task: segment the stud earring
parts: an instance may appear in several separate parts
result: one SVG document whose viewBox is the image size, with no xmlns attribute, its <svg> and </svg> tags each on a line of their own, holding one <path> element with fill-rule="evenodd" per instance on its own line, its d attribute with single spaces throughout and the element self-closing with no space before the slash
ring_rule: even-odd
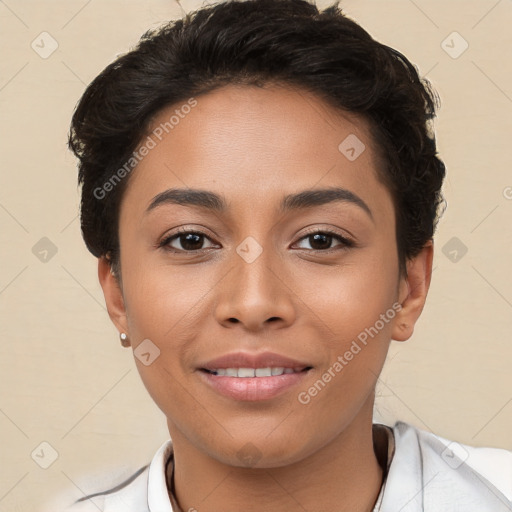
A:
<svg viewBox="0 0 512 512">
<path fill-rule="evenodd" d="M 123 347 L 128 347 L 130 346 L 130 342 L 126 333 L 122 332 L 124 333 L 120 333 L 120 340 Z"/>
</svg>

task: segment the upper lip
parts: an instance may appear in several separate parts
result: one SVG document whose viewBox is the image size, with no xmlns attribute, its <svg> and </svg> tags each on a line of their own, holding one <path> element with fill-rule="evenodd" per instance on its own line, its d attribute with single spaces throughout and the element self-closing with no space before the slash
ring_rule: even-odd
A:
<svg viewBox="0 0 512 512">
<path fill-rule="evenodd" d="M 208 361 L 203 364 L 199 365 L 199 369 L 213 370 L 221 368 L 257 368 L 278 367 L 300 369 L 311 368 L 310 364 L 278 354 L 270 352 L 265 352 L 258 354 L 253 354 L 241 352 L 233 352 Z"/>
</svg>

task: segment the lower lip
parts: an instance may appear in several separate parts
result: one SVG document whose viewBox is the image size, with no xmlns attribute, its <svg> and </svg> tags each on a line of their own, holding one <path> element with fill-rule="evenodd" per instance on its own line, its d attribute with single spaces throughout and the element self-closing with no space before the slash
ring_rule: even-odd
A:
<svg viewBox="0 0 512 512">
<path fill-rule="evenodd" d="M 254 401 L 267 400 L 275 397 L 285 392 L 302 381 L 309 371 L 305 371 L 289 374 L 283 374 L 278 376 L 262 377 L 231 377 L 214 375 L 200 369 L 201 376 L 214 390 L 223 395 L 236 400 L 247 401 Z"/>
</svg>

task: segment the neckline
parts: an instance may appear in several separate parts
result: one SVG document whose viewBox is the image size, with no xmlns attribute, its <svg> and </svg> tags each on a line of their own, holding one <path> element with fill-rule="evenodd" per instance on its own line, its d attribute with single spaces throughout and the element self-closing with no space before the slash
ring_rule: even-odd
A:
<svg viewBox="0 0 512 512">
<path fill-rule="evenodd" d="M 372 512 L 379 512 L 381 508 L 383 500 L 390 467 L 395 453 L 396 446 L 394 433 L 392 428 L 383 424 L 374 423 L 372 426 L 374 437 L 374 449 L 377 459 L 383 470 L 383 477 L 380 490 Z M 387 456 L 383 448 L 385 445 L 387 448 Z"/>
<path fill-rule="evenodd" d="M 375 504 L 372 512 L 378 512 L 381 508 L 390 467 L 394 456 L 396 444 L 393 429 L 386 425 L 378 423 L 373 423 L 372 427 L 374 451 L 378 462 L 383 471 L 383 477 L 381 487 Z M 172 449 L 164 466 L 165 480 L 168 494 L 172 508 L 172 512 L 183 512 L 176 500 L 174 480 L 174 453 Z"/>
</svg>

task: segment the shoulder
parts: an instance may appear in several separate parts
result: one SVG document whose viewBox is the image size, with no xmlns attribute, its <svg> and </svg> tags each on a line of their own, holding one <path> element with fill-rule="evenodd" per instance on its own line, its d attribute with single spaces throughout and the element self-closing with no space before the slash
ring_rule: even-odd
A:
<svg viewBox="0 0 512 512">
<path fill-rule="evenodd" d="M 137 510 L 139 512 L 147 510 L 147 496 L 148 476 L 149 464 L 138 470 L 127 479 L 115 482 L 110 482 L 107 487 L 79 498 L 67 507 L 63 512 L 97 512 L 98 509 L 105 512 L 109 512 L 117 509 L 129 512 Z"/>
<path fill-rule="evenodd" d="M 423 457 L 423 463 L 435 466 L 443 470 L 447 467 L 451 470 L 455 471 L 464 466 L 490 483 L 512 501 L 512 452 L 504 449 L 488 447 L 476 447 L 456 442 L 417 428 L 403 422 L 397 422 L 394 427 L 395 437 L 405 446 L 413 443 L 417 443 Z"/>
<path fill-rule="evenodd" d="M 148 504 L 151 500 L 159 504 L 167 499 L 167 491 L 165 471 L 167 462 L 172 454 L 172 445 L 169 439 L 158 450 L 149 464 L 143 466 L 126 478 L 117 478 L 96 476 L 88 478 L 89 482 L 93 479 L 97 482 L 101 480 L 102 484 L 99 489 L 89 492 L 84 496 L 72 499 L 68 496 L 60 495 L 58 511 L 65 512 L 146 512 L 150 510 Z M 80 489 L 88 488 L 91 484 L 80 482 Z M 173 512 L 167 502 L 162 510 Z"/>
<path fill-rule="evenodd" d="M 402 499 L 410 500 L 409 505 L 403 510 L 416 510 L 413 504 L 421 502 L 421 510 L 438 512 L 446 510 L 477 511 L 512 511 L 512 452 L 507 450 L 487 447 L 475 447 L 451 441 L 403 422 L 397 422 L 393 428 L 395 443 L 395 452 L 388 476 L 389 481 L 386 485 L 390 487 L 389 493 L 396 501 L 401 486 Z"/>
</svg>

